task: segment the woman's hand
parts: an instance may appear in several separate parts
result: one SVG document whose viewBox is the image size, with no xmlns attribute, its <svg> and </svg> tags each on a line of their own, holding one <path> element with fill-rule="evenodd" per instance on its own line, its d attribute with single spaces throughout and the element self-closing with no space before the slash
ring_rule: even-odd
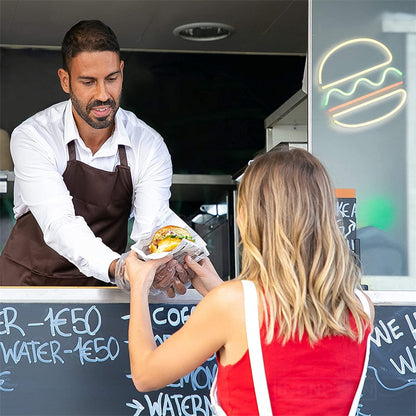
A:
<svg viewBox="0 0 416 416">
<path fill-rule="evenodd" d="M 145 262 L 139 259 L 136 253 L 132 250 L 126 259 L 125 267 L 125 274 L 126 278 L 130 283 L 132 290 L 135 288 L 140 287 L 148 293 L 153 282 L 156 272 L 159 268 L 167 263 L 171 260 L 173 256 L 169 255 L 160 259 L 150 260 Z"/>
<path fill-rule="evenodd" d="M 198 263 L 193 260 L 188 254 L 185 258 L 185 268 L 189 267 L 195 275 L 191 279 L 192 284 L 195 289 L 203 296 L 204 296 L 211 290 L 223 283 L 222 279 L 220 278 L 211 262 L 207 257 L 202 260 Z"/>
</svg>

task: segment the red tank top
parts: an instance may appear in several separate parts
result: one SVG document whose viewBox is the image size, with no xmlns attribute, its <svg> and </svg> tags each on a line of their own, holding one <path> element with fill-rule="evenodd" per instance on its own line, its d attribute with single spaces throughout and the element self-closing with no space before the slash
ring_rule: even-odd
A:
<svg viewBox="0 0 416 416">
<path fill-rule="evenodd" d="M 305 336 L 300 342 L 290 341 L 283 346 L 275 340 L 269 346 L 264 343 L 266 331 L 264 324 L 261 329 L 262 348 L 266 375 L 273 414 L 280 416 L 312 416 L 335 415 L 340 416 L 348 414 L 361 377 L 365 359 L 366 347 L 366 341 L 369 334 L 368 329 L 363 342 L 358 343 L 345 336 L 335 336 L 324 338 L 312 347 Z M 251 416 L 258 415 L 257 405 L 252 377 L 248 350 L 236 364 L 223 366 L 218 361 L 218 372 L 217 387 L 218 401 L 228 416 Z"/>
</svg>

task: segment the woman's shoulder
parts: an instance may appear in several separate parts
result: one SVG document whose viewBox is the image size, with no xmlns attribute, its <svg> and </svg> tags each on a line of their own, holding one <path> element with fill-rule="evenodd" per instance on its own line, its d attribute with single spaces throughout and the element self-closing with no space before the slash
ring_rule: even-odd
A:
<svg viewBox="0 0 416 416">
<path fill-rule="evenodd" d="M 355 291 L 355 295 L 361 304 L 362 307 L 364 311 L 369 317 L 372 322 L 374 320 L 375 312 L 373 303 L 370 297 L 362 290 L 357 288 Z"/>
<path fill-rule="evenodd" d="M 231 279 L 233 280 L 226 281 L 215 288 L 212 292 L 216 292 L 216 296 L 222 296 L 224 297 L 231 296 L 232 298 L 242 296 L 243 294 L 243 288 L 242 281 L 237 279 Z"/>
<path fill-rule="evenodd" d="M 233 308 L 239 305 L 243 305 L 244 297 L 242 281 L 235 279 L 225 282 L 213 289 L 207 294 L 203 300 L 207 303 L 211 303 L 215 304 L 217 308 L 223 307 L 227 309 Z"/>
</svg>

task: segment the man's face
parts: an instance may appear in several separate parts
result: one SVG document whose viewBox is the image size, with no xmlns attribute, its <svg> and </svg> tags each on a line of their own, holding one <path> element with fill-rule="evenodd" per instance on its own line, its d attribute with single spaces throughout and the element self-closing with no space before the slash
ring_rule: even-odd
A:
<svg viewBox="0 0 416 416">
<path fill-rule="evenodd" d="M 113 124 L 115 116 L 120 104 L 123 76 L 123 69 L 124 63 L 119 58 L 117 53 L 109 51 L 103 51 L 101 52 L 81 52 L 72 59 L 70 63 L 69 72 L 60 69 L 58 73 L 60 77 L 62 87 L 65 92 L 69 93 L 72 103 L 74 112 L 74 117 L 78 125 L 85 122 L 94 129 L 105 129 Z"/>
</svg>

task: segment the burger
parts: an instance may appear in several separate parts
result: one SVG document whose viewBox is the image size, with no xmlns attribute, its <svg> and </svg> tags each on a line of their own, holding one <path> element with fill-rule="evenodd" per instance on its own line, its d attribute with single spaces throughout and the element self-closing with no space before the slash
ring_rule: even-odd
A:
<svg viewBox="0 0 416 416">
<path fill-rule="evenodd" d="M 332 49 L 324 56 L 318 69 L 318 85 L 322 92 L 323 99 L 322 104 L 332 124 L 345 128 L 355 128 L 373 125 L 393 116 L 404 106 L 407 94 L 404 88 L 403 73 L 392 65 L 393 57 L 392 52 L 382 43 L 372 38 L 356 38 L 339 44 Z"/>
<path fill-rule="evenodd" d="M 177 226 L 172 225 L 168 225 L 163 227 L 156 231 L 149 246 L 150 253 L 156 253 L 167 252 L 171 251 L 175 248 L 180 244 L 182 240 L 186 239 L 194 242 L 195 240 L 188 231 L 184 228 Z"/>
</svg>

